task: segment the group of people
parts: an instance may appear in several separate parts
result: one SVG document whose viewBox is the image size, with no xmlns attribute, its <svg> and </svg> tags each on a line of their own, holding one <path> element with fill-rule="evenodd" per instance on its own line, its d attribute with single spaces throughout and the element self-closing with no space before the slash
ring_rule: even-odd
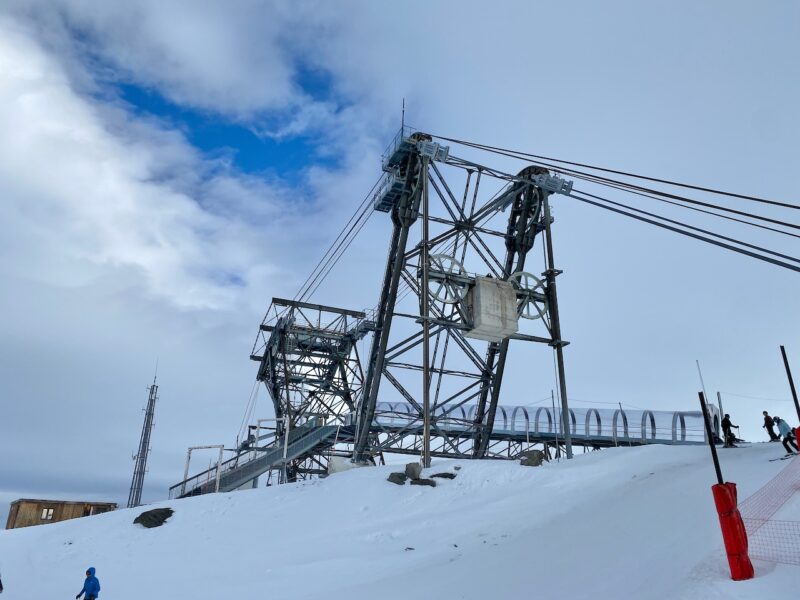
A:
<svg viewBox="0 0 800 600">
<path fill-rule="evenodd" d="M 788 454 L 793 454 L 792 447 L 794 448 L 794 452 L 798 452 L 798 447 L 795 438 L 795 430 L 784 420 L 777 416 L 770 416 L 767 411 L 763 411 L 764 421 L 763 428 L 767 429 L 771 441 L 781 441 Z M 779 435 L 775 435 L 774 428 L 776 426 L 778 427 Z"/>
<path fill-rule="evenodd" d="M 82 589 L 80 593 L 76 595 L 76 600 L 77 600 L 84 596 L 84 600 L 98 600 L 100 589 L 100 585 L 99 581 L 95 575 L 96 571 L 94 567 L 90 567 L 86 572 L 86 578 Z M 0 577 L 0 593 L 4 592 L 3 591 L 2 579 Z"/>
<path fill-rule="evenodd" d="M 762 427 L 766 429 L 769 435 L 770 441 L 781 441 L 788 454 L 793 454 L 798 452 L 798 446 L 795 437 L 795 429 L 791 427 L 787 422 L 778 416 L 770 416 L 768 411 L 763 411 L 764 423 Z M 723 438 L 725 447 L 736 447 L 735 441 L 740 441 L 732 430 L 739 428 L 731 422 L 729 414 L 725 414 L 721 424 L 723 434 Z M 778 427 L 778 434 L 775 433 L 775 427 Z"/>
</svg>

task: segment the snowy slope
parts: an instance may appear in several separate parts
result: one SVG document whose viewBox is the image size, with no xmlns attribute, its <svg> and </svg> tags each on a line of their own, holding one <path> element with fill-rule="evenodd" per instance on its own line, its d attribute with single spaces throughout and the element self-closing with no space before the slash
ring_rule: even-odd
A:
<svg viewBox="0 0 800 600">
<path fill-rule="evenodd" d="M 88 566 L 96 566 L 103 588 L 101 599 L 129 600 L 153 597 L 196 600 L 253 597 L 296 599 L 381 596 L 385 598 L 502 598 L 564 595 L 574 598 L 761 598 L 790 589 L 800 578 L 800 568 L 756 563 L 757 578 L 750 582 L 730 582 L 709 487 L 714 477 L 705 447 L 652 447 L 612 449 L 579 456 L 573 461 L 531 469 L 507 462 L 473 461 L 437 461 L 432 472 L 461 468 L 456 479 L 440 481 L 437 488 L 397 486 L 384 481 L 391 467 L 354 470 L 312 482 L 156 504 L 175 508 L 176 513 L 163 528 L 148 530 L 131 523 L 140 510 L 125 510 L 69 522 L 0 533 L 0 559 L 7 600 L 39 600 L 74 597 L 82 585 L 82 574 Z M 726 479 L 737 482 L 743 499 L 775 475 L 787 462 L 767 460 L 781 453 L 778 444 L 758 444 L 748 448 L 721 451 Z M 785 519 L 800 519 L 800 502 L 795 502 L 780 515 Z"/>
</svg>

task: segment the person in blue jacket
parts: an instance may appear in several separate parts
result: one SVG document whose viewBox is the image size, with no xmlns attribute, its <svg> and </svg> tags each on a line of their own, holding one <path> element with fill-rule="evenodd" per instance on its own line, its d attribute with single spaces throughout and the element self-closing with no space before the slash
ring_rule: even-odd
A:
<svg viewBox="0 0 800 600">
<path fill-rule="evenodd" d="M 782 437 L 782 442 L 788 454 L 794 454 L 790 446 L 794 447 L 794 451 L 799 450 L 793 436 L 793 431 L 790 427 L 787 422 L 776 416 L 772 418 L 779 428 L 779 432 Z"/>
<path fill-rule="evenodd" d="M 83 588 L 80 593 L 76 596 L 76 600 L 81 598 L 81 595 L 85 594 L 85 600 L 95 600 L 98 598 L 100 590 L 100 585 L 99 581 L 95 576 L 95 567 L 90 567 L 86 572 L 86 577 Z"/>
</svg>

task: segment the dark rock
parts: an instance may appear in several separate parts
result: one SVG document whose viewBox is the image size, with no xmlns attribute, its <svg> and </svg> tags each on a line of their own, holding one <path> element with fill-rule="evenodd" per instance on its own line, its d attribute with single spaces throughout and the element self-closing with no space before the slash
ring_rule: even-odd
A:
<svg viewBox="0 0 800 600">
<path fill-rule="evenodd" d="M 389 475 L 387 481 L 394 483 L 398 485 L 404 485 L 407 479 L 406 473 L 394 472 Z"/>
<path fill-rule="evenodd" d="M 405 469 L 405 474 L 409 479 L 414 480 L 419 479 L 422 471 L 422 467 L 419 463 L 415 462 L 406 464 Z"/>
<path fill-rule="evenodd" d="M 413 551 L 416 549 L 413 547 L 407 547 L 403 550 L 408 551 Z"/>
<path fill-rule="evenodd" d="M 411 485 L 420 485 L 425 486 L 436 487 L 436 483 L 434 480 L 430 479 L 425 479 L 419 478 L 421 479 L 412 479 L 411 481 Z"/>
<path fill-rule="evenodd" d="M 520 454 L 520 465 L 525 466 L 531 466 L 536 467 L 540 466 L 546 460 L 546 456 L 543 451 L 539 450 L 530 450 L 532 451 L 527 451 Z"/>
<path fill-rule="evenodd" d="M 455 479 L 456 475 L 456 474 L 448 472 L 441 472 L 443 473 L 439 473 L 431 475 L 432 478 Z"/>
<path fill-rule="evenodd" d="M 172 516 L 175 512 L 170 508 L 159 508 L 146 511 L 142 513 L 134 520 L 134 524 L 140 524 L 146 528 L 151 528 L 158 527 L 164 524 L 166 520 Z"/>
<path fill-rule="evenodd" d="M 460 465 L 456 465 L 453 467 L 455 471 L 461 470 L 462 467 Z"/>
</svg>

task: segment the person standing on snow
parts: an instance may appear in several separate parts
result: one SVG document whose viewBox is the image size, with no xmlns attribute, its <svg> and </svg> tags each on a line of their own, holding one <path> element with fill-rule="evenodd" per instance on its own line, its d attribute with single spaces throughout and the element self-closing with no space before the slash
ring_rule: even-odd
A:
<svg viewBox="0 0 800 600">
<path fill-rule="evenodd" d="M 729 414 L 725 414 L 721 424 L 723 432 L 724 444 L 725 447 L 738 447 L 733 443 L 736 439 L 732 432 L 732 428 L 738 428 L 738 426 L 732 424 Z"/>
<path fill-rule="evenodd" d="M 86 572 L 86 577 L 83 588 L 80 593 L 76 596 L 76 600 L 81 598 L 81 595 L 85 594 L 85 600 L 95 600 L 98 598 L 100 590 L 100 585 L 99 581 L 95 576 L 95 567 L 90 567 Z"/>
<path fill-rule="evenodd" d="M 761 428 L 766 428 L 770 438 L 770 441 L 780 441 L 780 436 L 776 435 L 773 428 L 774 426 L 774 422 L 773 418 L 769 415 L 767 411 L 763 411 L 764 420 L 764 424 Z"/>
<path fill-rule="evenodd" d="M 799 450 L 793 436 L 792 430 L 786 421 L 777 416 L 772 418 L 777 425 L 781 436 L 783 436 L 782 443 L 788 454 L 792 454 L 794 453 L 789 446 L 793 446 L 795 451 Z"/>
</svg>

